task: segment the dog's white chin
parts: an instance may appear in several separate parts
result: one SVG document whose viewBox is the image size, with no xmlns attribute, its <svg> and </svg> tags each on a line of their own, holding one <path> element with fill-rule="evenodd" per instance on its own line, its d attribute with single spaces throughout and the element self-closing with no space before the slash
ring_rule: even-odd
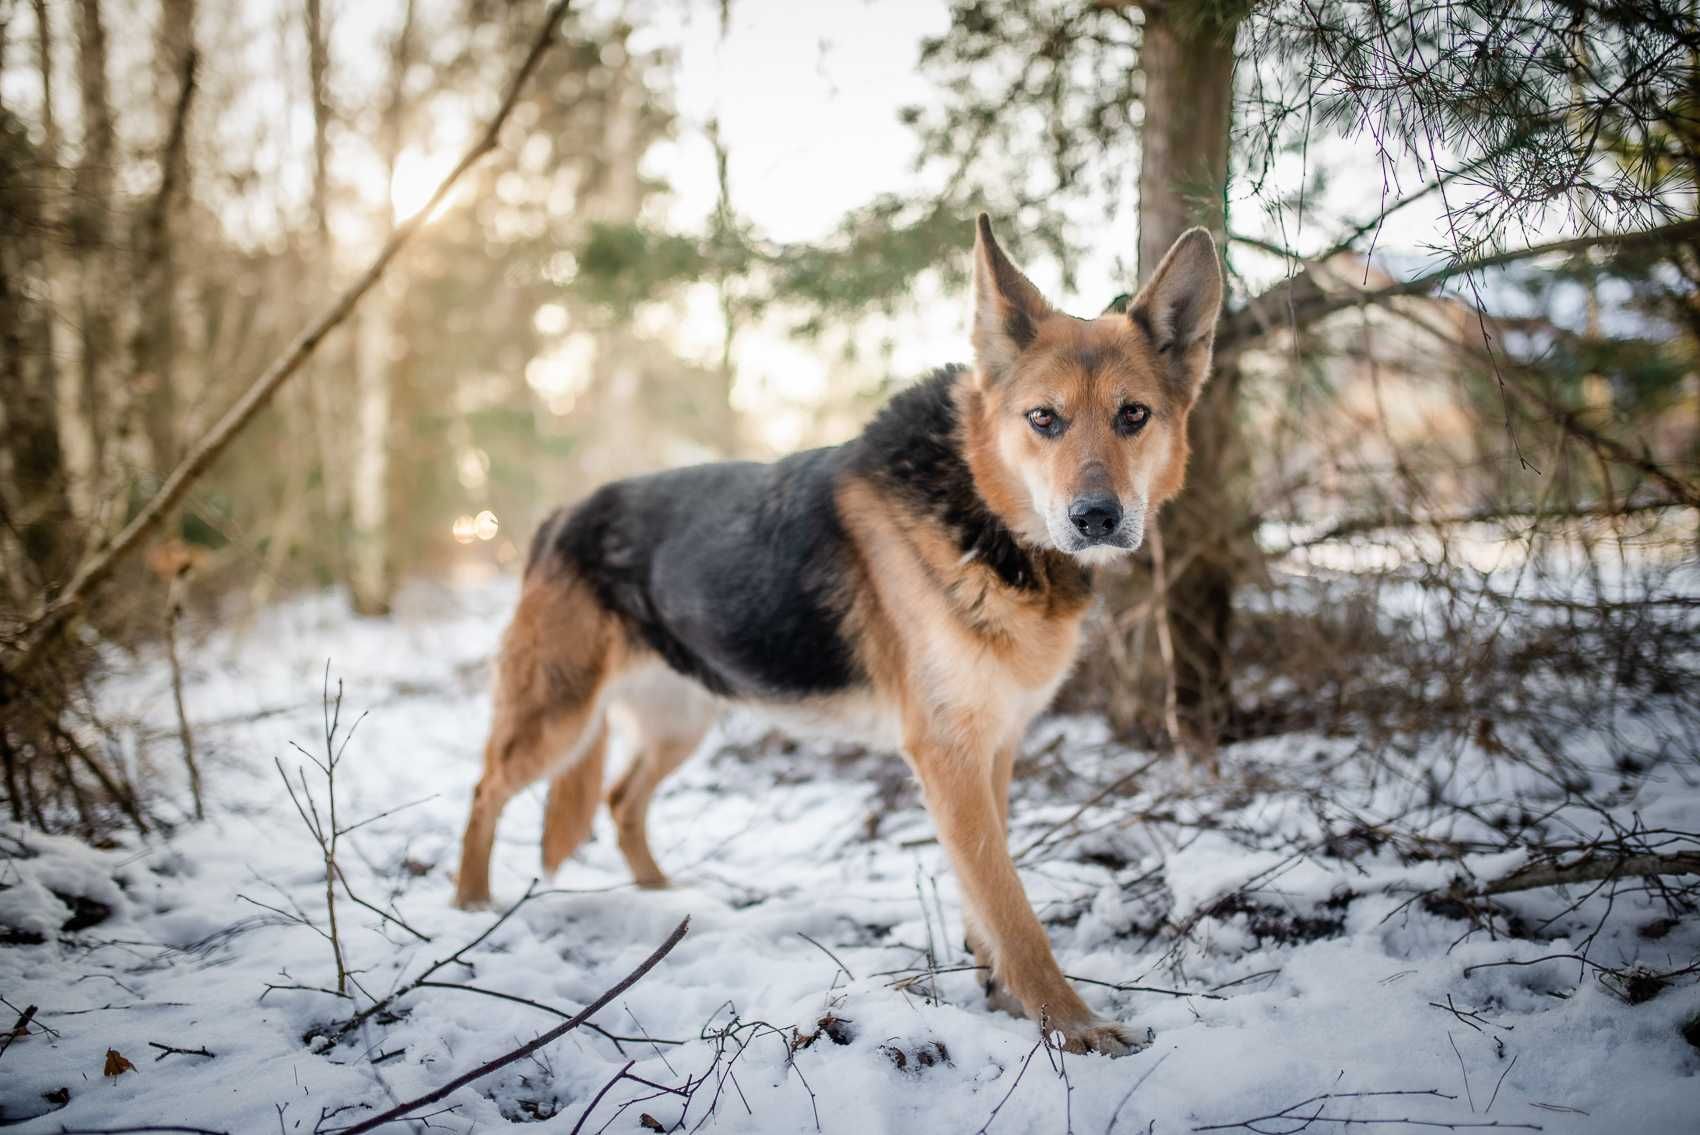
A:
<svg viewBox="0 0 1700 1135">
<path fill-rule="evenodd" d="M 1106 544 L 1093 545 L 1068 553 L 1083 564 L 1093 567 L 1109 566 L 1138 549 L 1139 544 L 1137 540 L 1132 546 L 1124 547 Z"/>
</svg>

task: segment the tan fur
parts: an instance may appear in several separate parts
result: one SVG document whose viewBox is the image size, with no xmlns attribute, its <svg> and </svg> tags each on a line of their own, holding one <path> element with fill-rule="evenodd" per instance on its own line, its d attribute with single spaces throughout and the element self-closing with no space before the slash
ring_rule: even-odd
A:
<svg viewBox="0 0 1700 1135">
<path fill-rule="evenodd" d="M 589 826 L 583 803 L 587 764 L 595 763 L 595 778 L 600 781 L 600 697 L 605 686 L 625 660 L 621 636 L 616 634 L 612 618 L 581 583 L 565 576 L 540 573 L 527 578 L 515 616 L 504 637 L 497 661 L 493 718 L 485 752 L 483 774 L 474 793 L 457 880 L 457 906 L 474 907 L 489 903 L 488 866 L 497 820 L 508 801 L 525 786 L 559 771 L 573 781 L 560 798 L 564 815 L 553 821 L 556 846 L 578 843 Z M 587 742 L 598 746 L 595 762 L 578 763 Z"/>
<path fill-rule="evenodd" d="M 1187 456 L 1186 421 L 1209 363 L 1210 337 L 1221 295 L 1213 245 L 1199 232 L 1183 237 L 1134 303 L 1135 315 L 1079 320 L 1053 311 L 997 248 L 982 217 L 976 264 L 975 369 L 955 386 L 962 447 L 983 503 L 1028 545 L 1033 577 L 1015 588 L 970 555 L 937 522 L 876 481 L 846 474 L 836 487 L 836 503 L 854 561 L 843 565 L 844 630 L 873 689 L 784 708 L 812 721 L 856 719 L 878 737 L 900 741 L 963 890 L 968 942 L 989 973 L 991 1003 L 1045 1022 L 1074 1051 L 1126 1052 L 1137 1044 L 1125 1027 L 1095 1018 L 1062 974 L 1007 849 L 1008 791 L 1020 740 L 1073 666 L 1091 593 L 1086 571 L 1046 537 L 1046 513 L 1090 486 L 1155 508 L 1180 490 Z M 534 780 L 553 775 L 545 822 L 544 863 L 551 871 L 587 836 L 602 775 L 605 714 L 614 714 L 637 754 L 608 796 L 620 847 L 640 886 L 666 885 L 648 842 L 646 812 L 658 784 L 696 749 L 718 706 L 632 643 L 586 586 L 558 568 L 529 574 L 498 660 L 494 720 L 466 834 L 458 890 L 461 905 L 487 902 L 489 857 L 496 819 L 512 794 Z M 1035 406 L 1051 407 L 1072 424 L 1061 437 L 1040 437 L 1024 417 Z M 1130 401 L 1151 407 L 1149 423 L 1132 437 L 1115 432 L 1115 414 Z"/>
<path fill-rule="evenodd" d="M 1096 1021 L 1063 977 L 1010 859 L 1005 834 L 1008 780 L 1016 748 L 1029 723 L 1048 703 L 1073 663 L 1089 594 L 1079 569 L 1059 555 L 1039 562 L 1058 577 L 1050 586 L 1023 593 L 1000 587 L 990 567 L 963 559 L 933 527 L 921 524 L 869 483 L 851 480 L 839 492 L 840 512 L 860 555 L 856 615 L 865 643 L 864 664 L 884 694 L 900 709 L 906 757 L 914 769 L 966 899 L 969 938 L 1007 1002 L 1060 1029 L 1075 1050 L 1125 1051 L 1131 1042 L 1112 1023 Z"/>
<path fill-rule="evenodd" d="M 656 787 L 694 753 L 719 712 L 719 704 L 696 686 L 652 662 L 640 674 L 623 685 L 611 703 L 609 713 L 634 751 L 630 764 L 607 796 L 614 819 L 618 844 L 639 887 L 664 888 L 669 881 L 652 853 L 647 837 L 647 813 Z"/>
<path fill-rule="evenodd" d="M 694 751 L 697 743 L 667 739 L 639 753 L 609 794 L 608 801 L 615 820 L 619 846 L 638 885 L 645 888 L 661 888 L 668 886 L 668 879 L 654 858 L 647 839 L 647 813 L 654 791 L 665 777 L 682 765 Z"/>
<path fill-rule="evenodd" d="M 599 719 L 593 727 L 595 731 L 578 760 L 557 772 L 551 781 L 545 803 L 542 845 L 542 866 L 546 875 L 553 874 L 590 835 L 594 817 L 601 799 L 607 732 L 606 724 Z"/>
<path fill-rule="evenodd" d="M 1188 454 L 1186 423 L 1192 406 L 1171 394 L 1160 378 L 1159 362 L 1125 316 L 1111 315 L 1088 321 L 1055 313 L 1036 321 L 1036 339 L 1026 354 L 1029 360 L 1002 382 L 980 384 L 965 400 L 970 424 L 967 455 L 992 509 L 1015 520 L 1016 530 L 1037 539 L 1043 538 L 1042 515 L 1047 508 L 1061 508 L 1086 490 L 1085 478 L 1096 478 L 1122 500 L 1146 496 L 1153 511 L 1180 491 Z M 1112 427 L 1117 410 L 1127 402 L 1150 406 L 1153 417 L 1135 439 L 1120 437 Z M 1028 424 L 1023 413 L 1035 407 L 1050 407 L 1072 423 L 1064 436 L 1054 439 L 1041 437 Z"/>
</svg>

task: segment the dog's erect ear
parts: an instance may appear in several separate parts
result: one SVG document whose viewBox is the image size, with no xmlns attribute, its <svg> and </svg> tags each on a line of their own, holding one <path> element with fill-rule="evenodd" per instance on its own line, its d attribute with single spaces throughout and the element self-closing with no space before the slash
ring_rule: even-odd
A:
<svg viewBox="0 0 1700 1135">
<path fill-rule="evenodd" d="M 983 383 L 994 384 L 1008 375 L 1017 357 L 1035 338 L 1039 321 L 1052 310 L 1034 285 L 1010 263 L 993 236 L 987 214 L 978 215 L 973 278 L 974 300 L 972 339 L 977 373 Z"/>
<path fill-rule="evenodd" d="M 1210 368 L 1213 340 L 1223 295 L 1223 281 L 1216 246 L 1208 231 L 1200 226 L 1183 234 L 1165 255 L 1152 277 L 1128 305 L 1129 318 L 1146 334 L 1164 360 L 1165 379 L 1174 394 L 1191 404 L 1201 389 Z"/>
</svg>

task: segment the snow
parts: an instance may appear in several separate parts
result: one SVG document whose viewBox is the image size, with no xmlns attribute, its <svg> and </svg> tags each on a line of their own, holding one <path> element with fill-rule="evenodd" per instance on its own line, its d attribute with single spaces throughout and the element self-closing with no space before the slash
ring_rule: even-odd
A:
<svg viewBox="0 0 1700 1135">
<path fill-rule="evenodd" d="M 1487 809 L 1542 786 L 1460 737 L 1434 736 L 1413 762 L 1367 761 L 1353 740 L 1296 734 L 1228 748 L 1220 784 L 1164 759 L 1128 794 L 1080 807 L 1152 755 L 1116 747 L 1097 720 L 1059 718 L 1036 726 L 1016 790 L 1012 837 L 1027 886 L 1065 968 L 1095 1010 L 1150 1030 L 1151 1048 L 1120 1060 L 1036 1052 L 1034 1024 L 989 1010 L 962 948 L 961 902 L 914 788 L 895 757 L 779 743 L 758 722 L 730 719 L 661 791 L 651 816 L 651 836 L 673 890 L 633 889 L 604 813 L 591 842 L 509 920 L 436 977 L 574 1013 L 620 979 L 688 916 L 683 943 L 593 1020 L 609 1033 L 684 1043 L 618 1042 L 583 1028 L 426 1110 L 433 1130 L 488 1131 L 547 1119 L 540 1129 L 569 1131 L 619 1070 L 669 1088 L 708 1074 L 689 1102 L 627 1079 L 603 1094 L 582 1130 L 636 1131 L 645 1112 L 664 1126 L 740 1132 L 1174 1132 L 1250 1120 L 1331 1093 L 1261 1130 L 1342 1130 L 1339 1119 L 1538 1126 L 1543 1131 L 1695 1132 L 1700 1054 L 1680 1033 L 1700 1012 L 1692 974 L 1634 1005 L 1575 954 L 1608 966 L 1677 970 L 1700 955 L 1700 927 L 1691 913 L 1656 937 L 1647 928 L 1668 912 L 1638 887 L 1592 897 L 1525 891 L 1504 900 L 1539 936 L 1487 935 L 1414 899 L 1459 874 L 1496 878 L 1525 860 L 1517 848 L 1425 861 L 1394 842 L 1350 835 L 1383 826 L 1462 841 L 1483 835 L 1424 809 L 1425 767 L 1454 762 L 1450 791 Z M 209 788 L 208 820 L 108 849 L 0 826 L 0 1013 L 38 1006 L 35 1022 L 0 1055 L 0 1117 L 25 1132 L 166 1123 L 233 1132 L 331 1130 L 428 1091 L 559 1022 L 545 1009 L 457 989 L 419 988 L 337 1040 L 333 1026 L 481 935 L 537 872 L 541 787 L 512 804 L 494 856 L 498 913 L 450 908 L 456 850 L 488 715 L 485 665 L 514 594 L 511 583 L 410 587 L 390 621 L 356 620 L 335 594 L 309 596 L 209 632 L 191 658 L 186 691 Z M 344 724 L 365 710 L 338 774 L 338 814 L 351 820 L 399 809 L 346 837 L 338 858 L 357 892 L 431 940 L 343 900 L 337 918 L 358 991 L 340 999 L 325 924 L 323 864 L 272 763 L 294 770 L 322 748 L 321 684 L 327 662 L 345 690 Z M 157 658 L 117 658 L 100 697 L 108 719 L 143 723 L 134 758 L 176 777 L 169 679 Z M 1690 831 L 1700 827 L 1700 787 L 1692 769 L 1672 768 L 1613 800 L 1613 818 Z M 1575 736 L 1570 756 L 1607 785 L 1615 775 L 1599 737 Z M 1659 724 L 1618 708 L 1599 734 L 1656 740 Z M 109 1048 L 136 1066 L 117 1078 L 102 1075 Z M 163 1054 L 149 1042 L 214 1054 Z"/>
</svg>

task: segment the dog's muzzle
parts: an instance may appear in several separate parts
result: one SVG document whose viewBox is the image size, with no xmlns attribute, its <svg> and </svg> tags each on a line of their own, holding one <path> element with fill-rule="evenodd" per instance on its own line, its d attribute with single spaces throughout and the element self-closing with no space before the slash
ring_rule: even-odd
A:
<svg viewBox="0 0 1700 1135">
<path fill-rule="evenodd" d="M 1093 494 L 1076 499 L 1065 512 L 1060 509 L 1048 515 L 1046 525 L 1053 545 L 1059 550 L 1094 564 L 1112 562 L 1141 546 L 1145 532 L 1146 508 L 1138 501 L 1126 508 L 1113 496 Z"/>
<path fill-rule="evenodd" d="M 1068 517 L 1076 532 L 1087 541 L 1088 545 L 1109 542 L 1120 526 L 1123 514 L 1119 501 L 1113 496 L 1105 494 L 1078 497 L 1069 507 Z"/>
</svg>

